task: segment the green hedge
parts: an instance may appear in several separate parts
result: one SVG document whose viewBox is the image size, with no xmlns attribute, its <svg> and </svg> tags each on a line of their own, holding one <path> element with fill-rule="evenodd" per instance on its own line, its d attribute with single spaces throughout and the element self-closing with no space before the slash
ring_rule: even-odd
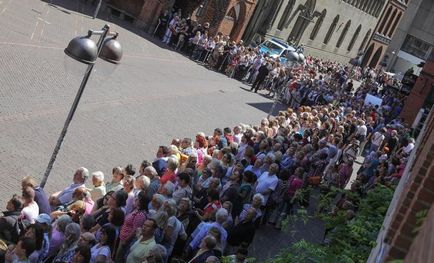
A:
<svg viewBox="0 0 434 263">
<path fill-rule="evenodd" d="M 394 190 L 378 184 L 374 189 L 369 191 L 364 198 L 352 195 L 353 203 L 357 203 L 358 208 L 354 217 L 350 220 L 345 219 L 347 215 L 346 211 L 341 211 L 334 215 L 324 214 L 320 215 L 327 228 L 331 229 L 327 235 L 325 244 L 315 244 L 302 240 L 292 245 L 289 249 L 282 251 L 282 253 L 268 262 L 277 263 L 288 263 L 295 262 L 299 263 L 306 262 L 344 262 L 353 263 L 366 262 L 371 250 L 375 245 L 376 238 L 381 227 L 385 215 L 393 195 Z"/>
</svg>

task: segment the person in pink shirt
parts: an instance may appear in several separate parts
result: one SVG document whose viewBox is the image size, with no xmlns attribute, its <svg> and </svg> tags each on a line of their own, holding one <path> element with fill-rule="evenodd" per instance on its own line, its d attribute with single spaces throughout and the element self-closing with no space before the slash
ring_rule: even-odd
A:
<svg viewBox="0 0 434 263">
<path fill-rule="evenodd" d="M 125 219 L 120 231 L 119 238 L 119 245 L 116 253 L 116 257 L 115 262 L 125 262 L 127 253 L 126 253 L 134 240 L 136 236 L 136 231 L 142 227 L 144 223 L 147 219 L 147 203 L 150 201 L 147 198 L 146 191 L 140 191 L 137 195 L 134 200 L 136 208 L 130 213 L 126 215 Z"/>
<path fill-rule="evenodd" d="M 176 181 L 176 171 L 178 167 L 178 161 L 174 158 L 171 157 L 168 159 L 167 168 L 163 175 L 161 176 L 160 181 L 161 185 L 163 185 L 168 181 L 172 181 L 170 182 L 175 183 Z"/>
</svg>

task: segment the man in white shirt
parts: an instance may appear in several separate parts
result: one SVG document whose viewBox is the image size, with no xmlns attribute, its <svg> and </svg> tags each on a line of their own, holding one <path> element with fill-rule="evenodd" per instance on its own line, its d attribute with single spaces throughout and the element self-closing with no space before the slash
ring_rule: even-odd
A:
<svg viewBox="0 0 434 263">
<path fill-rule="evenodd" d="M 363 143 L 367 135 L 367 126 L 365 125 L 365 121 L 361 120 L 360 119 L 359 124 L 357 127 L 356 135 L 356 139 Z"/>
<path fill-rule="evenodd" d="M 262 194 L 264 197 L 264 203 L 266 204 L 270 195 L 275 189 L 277 185 L 278 181 L 278 177 L 276 175 L 280 167 L 276 164 L 274 163 L 269 166 L 270 167 L 268 171 L 263 173 L 258 179 L 257 184 L 256 182 L 255 192 L 258 193 Z"/>
<path fill-rule="evenodd" d="M 372 135 L 371 142 L 370 152 L 369 153 L 374 151 L 375 152 L 377 151 L 382 144 L 385 138 L 385 135 L 384 135 L 387 131 L 387 129 L 386 128 L 382 128 L 382 129 L 376 132 Z"/>
<path fill-rule="evenodd" d="M 49 201 L 50 205 L 55 207 L 69 202 L 72 200 L 72 196 L 76 188 L 81 187 L 85 187 L 85 183 L 87 179 L 89 176 L 89 170 L 84 167 L 79 167 L 74 174 L 73 178 L 73 182 L 70 186 L 66 187 L 63 191 L 55 193 L 51 196 L 50 197 Z"/>
<path fill-rule="evenodd" d="M 23 189 L 23 196 L 24 206 L 21 212 L 21 217 L 23 220 L 27 220 L 30 224 L 34 224 L 35 223 L 35 219 L 38 217 L 39 213 L 39 208 L 38 204 L 34 201 L 35 193 L 33 188 L 29 186 L 27 186 L 27 187 Z"/>
<path fill-rule="evenodd" d="M 415 141 L 412 137 L 411 139 L 410 137 L 408 145 L 404 147 L 403 148 L 403 152 L 408 155 L 409 155 L 415 146 Z"/>
</svg>

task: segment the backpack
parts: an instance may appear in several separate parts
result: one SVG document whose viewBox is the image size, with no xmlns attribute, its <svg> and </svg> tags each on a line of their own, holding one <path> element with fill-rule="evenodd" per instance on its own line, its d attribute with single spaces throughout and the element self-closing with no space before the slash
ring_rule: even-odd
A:
<svg viewBox="0 0 434 263">
<path fill-rule="evenodd" d="M 30 221 L 23 219 L 19 217 L 17 217 L 17 219 L 15 222 L 14 227 L 16 235 L 12 235 L 14 240 L 12 241 L 15 243 L 17 242 L 21 234 L 25 233 L 25 232 L 27 228 L 30 224 Z"/>
</svg>

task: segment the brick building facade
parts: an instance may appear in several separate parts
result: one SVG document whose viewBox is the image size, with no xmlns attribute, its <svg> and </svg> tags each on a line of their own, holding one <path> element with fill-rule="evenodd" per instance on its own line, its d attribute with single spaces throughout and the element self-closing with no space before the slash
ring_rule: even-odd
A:
<svg viewBox="0 0 434 263">
<path fill-rule="evenodd" d="M 434 110 L 432 110 L 425 124 L 424 129 L 418 139 L 417 145 L 413 151 L 405 172 L 397 188 L 377 240 L 377 246 L 373 249 L 369 258 L 368 262 L 389 262 L 393 260 L 400 260 L 404 259 L 404 262 L 420 263 L 433 262 L 434 258 L 434 205 L 433 207 L 434 198 Z"/>
<path fill-rule="evenodd" d="M 358 55 L 360 49 L 364 48 L 369 40 L 375 27 L 386 4 L 386 0 L 258 0 L 258 8 L 254 14 L 254 18 L 249 25 L 245 33 L 245 40 L 249 42 L 271 37 L 278 38 L 288 42 L 292 42 L 296 45 L 303 44 L 305 49 L 305 54 L 346 63 Z"/>
<path fill-rule="evenodd" d="M 393 260 L 403 260 L 407 262 L 417 263 L 434 262 L 434 156 L 434 108 L 431 104 L 428 110 L 429 114 L 427 118 L 410 157 L 405 171 L 396 190 L 377 239 L 377 245 L 371 252 L 368 262 L 389 262 Z M 432 100 L 434 85 L 434 51 L 426 64 L 403 108 L 402 115 L 407 121 L 414 117 L 422 106 L 428 100 Z"/>
<path fill-rule="evenodd" d="M 434 50 L 428 58 L 417 80 L 404 104 L 403 110 L 402 110 L 400 115 L 406 123 L 412 124 L 416 118 L 417 115 L 420 109 L 428 107 L 428 111 L 432 104 L 433 97 L 434 91 Z"/>
<path fill-rule="evenodd" d="M 372 68 L 376 68 L 382 62 L 387 63 L 388 61 L 389 54 L 386 54 L 387 49 L 392 37 L 396 30 L 407 7 L 408 0 L 389 0 L 386 5 L 376 26 L 374 32 L 370 38 L 370 40 L 365 49 L 365 55 L 363 56 L 362 65 L 363 67 L 368 66 Z M 384 65 L 379 66 L 386 66 L 386 64 L 382 64 Z M 387 58 L 383 60 L 385 56 Z"/>
<path fill-rule="evenodd" d="M 190 17 L 202 24 L 206 22 L 210 22 L 210 34 L 213 35 L 219 32 L 229 36 L 236 41 L 240 40 L 249 21 L 255 9 L 256 1 L 251 0 L 177 0 L 109 0 L 108 3 L 119 9 L 124 11 L 134 18 L 134 23 L 140 27 L 144 27 L 146 31 L 150 32 L 154 29 L 158 22 L 158 17 L 164 10 L 181 9 L 183 17 Z"/>
</svg>

